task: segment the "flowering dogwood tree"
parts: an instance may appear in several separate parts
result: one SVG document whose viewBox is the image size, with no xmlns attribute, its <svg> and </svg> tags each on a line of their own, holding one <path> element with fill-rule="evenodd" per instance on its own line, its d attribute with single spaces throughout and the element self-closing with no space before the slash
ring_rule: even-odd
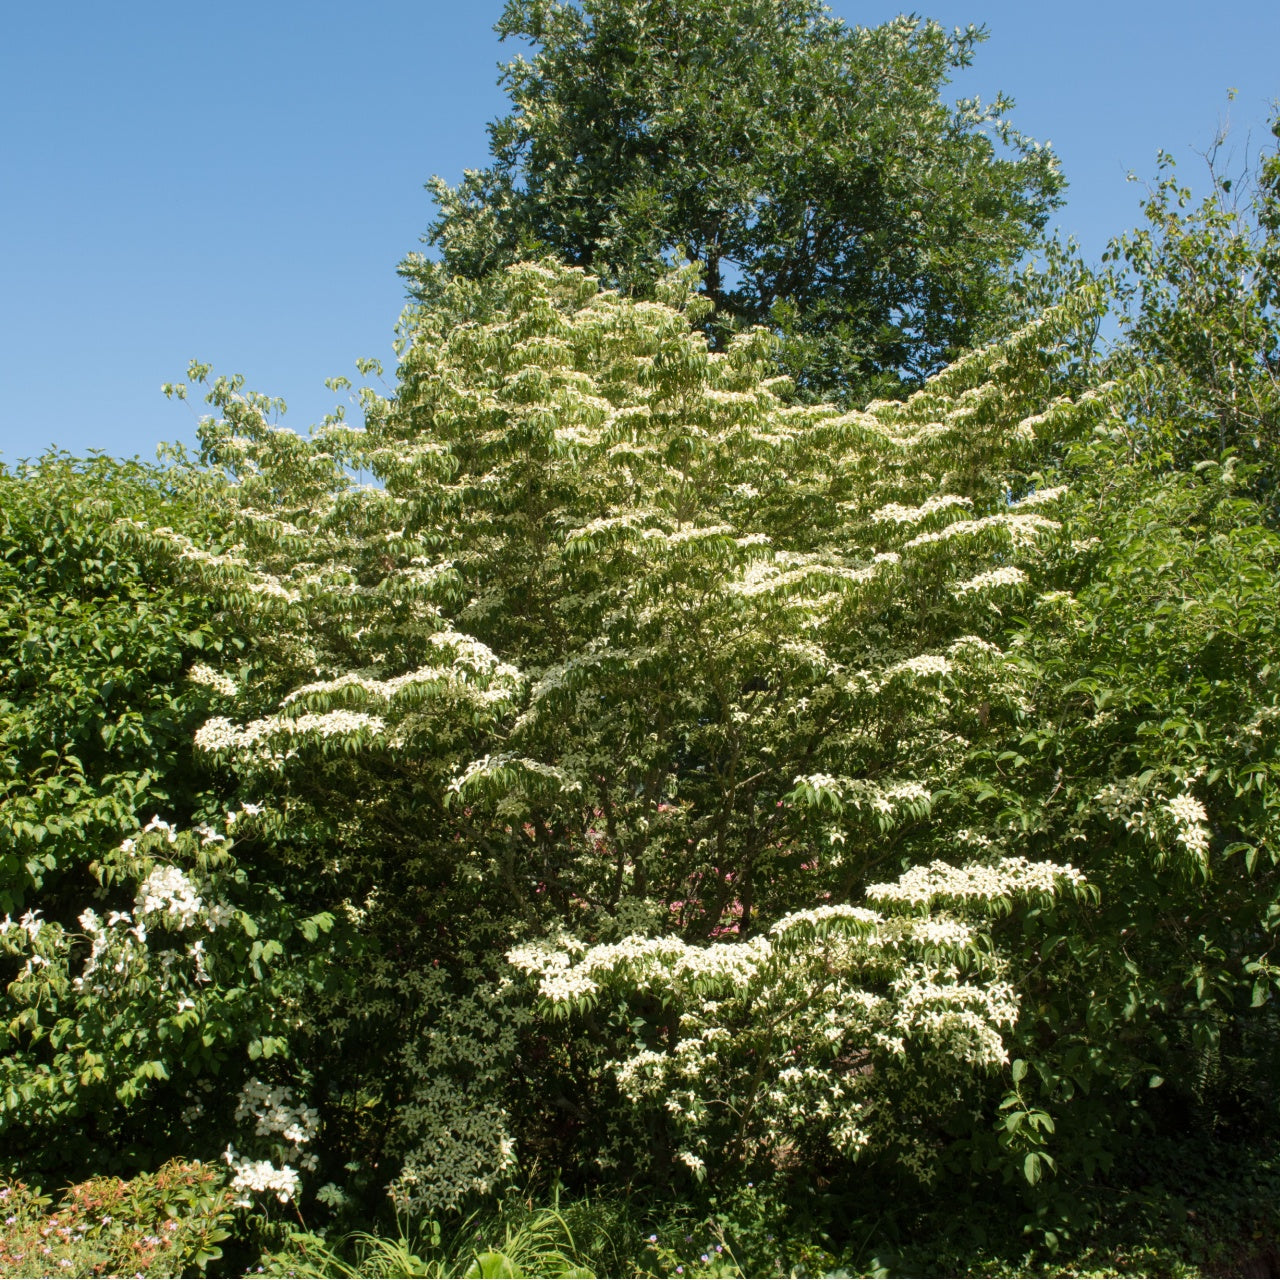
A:
<svg viewBox="0 0 1280 1280">
<path fill-rule="evenodd" d="M 907 402 L 853 412 L 791 402 L 760 330 L 708 351 L 690 275 L 670 279 L 661 302 L 629 302 L 578 270 L 525 263 L 485 282 L 453 282 L 446 304 L 408 315 L 396 395 L 364 392 L 365 425 L 332 419 L 307 440 L 271 424 L 269 403 L 221 380 L 210 391 L 221 416 L 202 425 L 204 460 L 229 477 L 217 498 L 229 532 L 217 541 L 134 519 L 117 528 L 206 595 L 226 622 L 252 637 L 252 663 L 192 665 L 213 711 L 194 739 L 220 790 L 262 803 L 246 833 L 210 827 L 200 840 L 273 883 L 311 932 L 334 927 L 360 957 L 358 982 L 312 993 L 279 1043 L 316 1080 L 307 1099 L 335 1135 L 378 1117 L 380 1132 L 358 1139 L 368 1166 L 406 1205 L 452 1205 L 541 1155 L 727 1178 L 825 1148 L 844 1161 L 872 1151 L 928 1178 L 963 1078 L 995 1080 L 1018 1009 L 1018 975 L 982 923 L 1022 904 L 1045 912 L 1061 891 L 1083 892 L 1078 871 L 1025 856 L 1014 834 L 956 829 L 934 805 L 961 776 L 972 739 L 1026 716 L 1024 681 L 1002 645 L 1009 609 L 1034 602 L 1048 559 L 1071 555 L 1037 471 L 1048 451 L 1105 413 L 1105 395 L 1044 402 L 1055 314 L 951 369 Z M 209 879 L 157 862 L 142 869 L 133 915 L 83 916 L 90 977 L 159 909 L 171 928 L 220 935 L 202 913 L 227 912 Z M 219 962 L 209 940 L 186 948 L 195 990 Z M 294 1164 L 261 1185 L 293 1192 Z M 84 981 L 63 942 L 68 982 Z"/>
<path fill-rule="evenodd" d="M 1236 922 L 1210 944 L 1232 958 L 1215 979 L 1225 995 L 1271 974 L 1252 925 L 1269 892 L 1267 875 L 1221 865 L 1224 822 L 1264 848 L 1266 818 L 1224 795 L 1221 769 L 1256 778 L 1229 745 L 1125 754 L 1129 721 L 1079 699 L 1113 649 L 1139 644 L 1105 569 L 1135 535 L 1101 503 L 1099 485 L 1147 485 L 1123 385 L 1059 395 L 1057 335 L 1077 332 L 1093 301 L 1083 293 L 934 379 L 909 400 L 852 411 L 794 401 L 760 330 L 709 351 L 689 276 L 669 278 L 660 301 L 628 301 L 579 271 L 544 262 L 449 286 L 448 298 L 406 316 L 395 394 L 362 391 L 363 426 L 336 415 L 305 439 L 274 424 L 271 403 L 227 379 L 212 383 L 201 465 L 175 474 L 201 493 L 202 519 L 168 523 L 151 511 L 112 514 L 111 537 L 195 599 L 238 645 L 189 655 L 181 679 L 204 713 L 188 730 L 203 789 L 101 848 L 90 878 L 63 877 L 57 899 L 14 899 L 0 936 L 13 975 L 5 1121 L 11 1132 L 45 1133 L 74 1111 L 169 1118 L 152 1132 L 167 1155 L 197 1120 L 210 1148 L 245 1199 L 350 1202 L 386 1191 L 414 1211 L 457 1207 L 537 1165 L 683 1185 L 883 1170 L 929 1183 L 956 1141 L 1032 1183 L 1052 1164 L 1051 1127 L 1088 1091 L 1129 1090 L 1154 1047 L 1126 1036 L 1132 1008 L 1153 1027 L 1201 962 L 1169 929 L 1143 926 L 1154 902 L 1191 904 L 1209 874 Z M 1146 491 L 1145 540 L 1169 503 L 1220 502 L 1220 529 L 1249 518 L 1224 470 Z M 1269 742 L 1271 705 L 1261 683 L 1240 743 Z M 1201 1001 L 1197 1037 L 1225 1023 L 1224 1004 Z M 1100 917 L 1127 943 L 1115 956 L 1091 940 Z M 1231 565 L 1271 554 L 1236 533 Z M 1105 986 L 1080 981 L 1086 955 Z"/>
</svg>

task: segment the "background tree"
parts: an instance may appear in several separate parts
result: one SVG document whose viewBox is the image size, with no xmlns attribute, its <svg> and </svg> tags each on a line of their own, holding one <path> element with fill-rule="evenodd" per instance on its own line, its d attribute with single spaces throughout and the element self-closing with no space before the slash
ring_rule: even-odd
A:
<svg viewBox="0 0 1280 1280">
<path fill-rule="evenodd" d="M 1273 525 L 1280 517 L 1280 207 L 1280 155 L 1273 140 L 1235 170 L 1227 150 L 1227 135 L 1221 132 L 1205 156 L 1210 191 L 1198 204 L 1180 179 L 1172 156 L 1160 156 L 1160 177 L 1144 205 L 1145 224 L 1116 240 L 1107 252 L 1123 340 L 1111 358 L 1112 370 L 1126 376 L 1143 419 L 1152 424 L 1146 443 L 1171 467 L 1184 468 L 1233 453 L 1250 492 L 1261 500 Z M 1269 126 L 1272 138 L 1280 137 L 1280 117 Z"/>
<path fill-rule="evenodd" d="M 502 73 L 515 110 L 490 126 L 492 164 L 452 188 L 436 177 L 429 184 L 441 211 L 425 237 L 442 253 L 439 266 L 412 255 L 402 267 L 421 298 L 436 289 L 440 270 L 473 278 L 522 258 L 549 252 L 642 297 L 682 253 L 704 264 L 703 290 L 715 307 L 705 326 L 719 346 L 736 329 L 760 323 L 788 336 L 782 359 L 803 390 L 847 403 L 912 386 L 960 351 L 992 335 L 1005 311 L 1008 270 L 1035 241 L 1063 186 L 1053 155 L 1012 128 L 1007 99 L 946 105 L 940 96 L 951 70 L 968 64 L 983 34 L 974 28 L 948 35 L 937 23 L 903 18 L 873 29 L 848 28 L 815 0 L 598 0 L 510 0 L 496 30 L 533 43 L 534 59 L 514 58 Z"/>
</svg>

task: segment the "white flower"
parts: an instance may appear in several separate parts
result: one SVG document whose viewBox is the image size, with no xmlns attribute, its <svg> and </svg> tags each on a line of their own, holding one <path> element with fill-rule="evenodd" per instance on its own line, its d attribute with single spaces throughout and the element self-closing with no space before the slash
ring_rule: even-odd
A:
<svg viewBox="0 0 1280 1280">
<path fill-rule="evenodd" d="M 924 677 L 948 674 L 952 668 L 948 659 L 941 655 L 932 655 L 924 654 L 905 660 L 891 667 L 886 674 L 892 675 L 909 673 L 918 677 Z"/>
<path fill-rule="evenodd" d="M 180 869 L 170 866 L 156 866 L 139 888 L 135 901 L 135 909 L 140 919 L 157 914 L 170 914 L 178 918 L 180 928 L 188 928 L 200 918 L 204 904 L 193 884 Z"/>
<path fill-rule="evenodd" d="M 1010 505 L 1016 508 L 1022 508 L 1040 505 L 1054 502 L 1068 492 L 1068 486 L 1056 486 L 1049 488 L 1036 490 Z"/>
<path fill-rule="evenodd" d="M 188 673 L 188 678 L 193 682 L 210 688 L 229 697 L 234 697 L 238 692 L 238 688 L 235 682 L 229 677 L 217 671 L 205 663 L 196 663 Z"/>
<path fill-rule="evenodd" d="M 1023 570 L 1012 566 L 1004 566 L 980 574 L 966 581 L 957 584 L 952 587 L 952 594 L 957 597 L 1008 587 L 1017 587 L 1026 585 L 1028 578 Z"/>
<path fill-rule="evenodd" d="M 244 1084 L 237 1102 L 235 1119 L 242 1122 L 251 1118 L 255 1121 L 255 1135 L 266 1137 L 279 1135 L 294 1146 L 306 1145 L 315 1137 L 319 1129 L 319 1114 L 313 1107 L 295 1105 L 290 1087 L 268 1085 L 255 1076 Z"/>
<path fill-rule="evenodd" d="M 913 868 L 892 883 L 873 884 L 867 888 L 866 895 L 872 901 L 910 905 L 927 905 L 936 899 L 992 901 L 1013 895 L 1037 893 L 1055 894 L 1062 885 L 1078 886 L 1084 883 L 1084 876 L 1070 865 L 1047 862 L 1032 863 L 1020 858 L 1005 858 L 993 866 L 976 863 L 958 867 L 939 861 Z"/>
<path fill-rule="evenodd" d="M 881 508 L 872 514 L 871 519 L 876 522 L 891 522 L 897 524 L 914 524 L 939 511 L 954 507 L 972 508 L 972 499 L 954 495 L 939 495 L 928 499 L 923 505 L 913 508 L 891 503 Z"/>
<path fill-rule="evenodd" d="M 241 728 L 224 717 L 215 717 L 205 722 L 195 734 L 195 744 L 200 750 L 211 753 L 238 748 L 253 748 L 266 749 L 273 740 L 313 736 L 324 739 L 364 732 L 382 735 L 387 728 L 383 718 L 360 712 L 339 709 L 321 713 L 305 713 L 297 716 L 277 715 L 256 720 Z"/>
<path fill-rule="evenodd" d="M 271 1162 L 264 1160 L 252 1161 L 239 1157 L 233 1146 L 229 1145 L 222 1157 L 234 1174 L 231 1184 L 232 1189 L 250 1191 L 257 1193 L 274 1192 L 281 1203 L 286 1203 L 295 1198 L 300 1187 L 300 1178 L 296 1170 L 287 1164 L 278 1169 Z M 247 1201 L 241 1200 L 240 1204 L 247 1206 Z"/>
<path fill-rule="evenodd" d="M 172 844 L 176 842 L 177 832 L 173 826 L 155 814 L 152 819 L 143 829 L 144 833 L 158 830 L 163 832 L 168 843 Z"/>
<path fill-rule="evenodd" d="M 1183 794 L 1167 802 L 1165 807 L 1172 815 L 1179 826 L 1188 826 L 1195 823 L 1205 823 L 1208 819 L 1207 813 L 1202 803 L 1194 797 L 1188 794 Z"/>
<path fill-rule="evenodd" d="M 956 521 L 939 530 L 922 533 L 907 542 L 904 547 L 912 548 L 950 540 L 957 537 L 988 531 L 1003 530 L 1014 547 L 1022 547 L 1034 544 L 1043 533 L 1059 530 L 1062 525 L 1033 511 L 1025 514 L 1003 513 L 977 519 Z"/>
</svg>

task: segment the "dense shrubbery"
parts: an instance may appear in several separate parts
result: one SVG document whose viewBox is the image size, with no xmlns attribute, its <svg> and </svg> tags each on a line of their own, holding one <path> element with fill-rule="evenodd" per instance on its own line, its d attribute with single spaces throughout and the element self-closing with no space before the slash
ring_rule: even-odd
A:
<svg viewBox="0 0 1280 1280">
<path fill-rule="evenodd" d="M 22 1183 L 0 1184 L 0 1208 L 5 1220 L 0 1230 L 0 1275 L 167 1276 L 202 1271 L 222 1257 L 221 1242 L 226 1240 L 231 1219 L 231 1194 L 224 1189 L 218 1168 L 172 1161 L 151 1174 L 141 1174 L 129 1181 L 101 1176 L 69 1188 L 59 1204 Z"/>
<path fill-rule="evenodd" d="M 6 988 L 0 1126 L 6 1175 L 47 1186 L 120 1173 L 144 1199 L 166 1160 L 200 1160 L 214 1227 L 226 1197 L 240 1205 L 240 1249 L 266 1247 L 276 1270 L 504 1274 L 515 1268 L 702 1274 L 867 1267 L 1037 1266 L 1006 1243 L 1020 1223 L 1037 1249 L 1073 1245 L 1104 1268 L 1106 1202 L 1132 1195 L 1171 1134 L 1253 1168 L 1271 1196 L 1264 1145 L 1274 1139 L 1277 696 L 1280 534 L 1275 529 L 1277 160 L 1267 154 L 1233 212 L 1225 183 L 1190 213 L 1172 184 L 1154 194 L 1148 232 L 1120 243 L 1107 278 L 1075 270 L 1022 292 L 1055 299 L 1015 331 L 951 364 L 908 398 L 854 409 L 811 403 L 779 369 L 776 332 L 710 328 L 696 268 L 654 274 L 630 297 L 550 258 L 472 274 L 439 270 L 404 320 L 394 394 L 362 391 L 363 425 L 335 417 L 304 438 L 272 422 L 273 402 L 193 367 L 216 412 L 201 424 L 201 455 L 161 470 L 54 456 L 0 477 L 0 810 L 5 824 L 0 965 Z M 982 1203 L 998 1225 L 987 1241 L 938 1225 L 937 1198 Z M 342 1232 L 391 1222 L 413 1224 L 336 1259 Z M 1125 341 L 1101 350 L 1096 322 L 1108 304 L 1122 309 Z M 1168 1187 L 1144 1202 L 1155 1220 L 1175 1202 Z"/>
</svg>

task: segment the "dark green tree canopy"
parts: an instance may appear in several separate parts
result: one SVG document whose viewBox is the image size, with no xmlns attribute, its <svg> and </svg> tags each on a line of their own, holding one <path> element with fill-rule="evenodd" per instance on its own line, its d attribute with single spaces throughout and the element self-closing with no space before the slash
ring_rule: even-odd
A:
<svg viewBox="0 0 1280 1280">
<path fill-rule="evenodd" d="M 517 56 L 502 71 L 514 111 L 490 125 L 492 164 L 451 187 L 438 177 L 428 184 L 441 210 L 425 238 L 442 252 L 440 267 L 415 254 L 403 266 L 420 297 L 431 295 L 439 269 L 473 278 L 519 259 L 549 252 L 641 297 L 682 254 L 703 262 L 712 341 L 759 323 L 788 336 L 784 359 L 804 390 L 849 401 L 910 386 L 997 327 L 1008 268 L 1034 243 L 1063 185 L 1052 153 L 1011 128 L 1008 99 L 945 105 L 941 95 L 951 70 L 968 64 L 983 33 L 974 28 L 948 34 L 937 24 L 903 17 L 878 28 L 848 28 L 814 0 L 510 0 L 496 30 L 532 42 L 533 60 Z"/>
</svg>

